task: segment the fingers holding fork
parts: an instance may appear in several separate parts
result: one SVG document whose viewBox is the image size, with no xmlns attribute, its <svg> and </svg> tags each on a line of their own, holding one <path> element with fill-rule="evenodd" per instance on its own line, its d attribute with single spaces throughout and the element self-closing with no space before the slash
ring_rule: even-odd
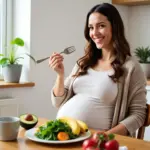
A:
<svg viewBox="0 0 150 150">
<path fill-rule="evenodd" d="M 62 74 L 64 71 L 63 59 L 64 59 L 62 55 L 58 53 L 53 53 L 49 58 L 49 67 L 51 68 L 59 74 Z"/>
</svg>

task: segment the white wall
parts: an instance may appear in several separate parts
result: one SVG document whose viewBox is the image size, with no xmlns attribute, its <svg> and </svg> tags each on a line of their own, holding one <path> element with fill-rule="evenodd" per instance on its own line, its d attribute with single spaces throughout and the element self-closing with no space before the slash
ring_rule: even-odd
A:
<svg viewBox="0 0 150 150">
<path fill-rule="evenodd" d="M 129 8 L 129 22 L 128 26 L 129 26 L 128 28 L 129 38 L 131 49 L 132 51 L 136 50 L 134 49 L 140 46 L 144 46 L 145 47 L 150 46 L 150 5 L 144 5 L 142 6 L 133 6 Z"/>
</svg>

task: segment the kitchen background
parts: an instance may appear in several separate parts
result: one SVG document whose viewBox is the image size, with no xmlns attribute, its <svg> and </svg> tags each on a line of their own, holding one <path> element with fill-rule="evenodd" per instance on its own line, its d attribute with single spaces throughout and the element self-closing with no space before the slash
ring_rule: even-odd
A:
<svg viewBox="0 0 150 150">
<path fill-rule="evenodd" d="M 13 26 L 13 33 L 15 37 L 17 36 L 21 37 L 25 40 L 26 44 L 25 50 L 29 52 L 37 59 L 39 59 L 51 55 L 55 51 L 59 52 L 64 48 L 68 46 L 74 45 L 76 48 L 76 52 L 68 56 L 64 56 L 65 74 L 67 76 L 71 70 L 75 63 L 78 58 L 82 56 L 85 43 L 83 31 L 84 31 L 84 27 L 86 15 L 90 8 L 97 4 L 101 2 L 107 2 L 111 3 L 111 0 L 60 0 L 14 0 L 13 19 L 14 19 Z M 35 83 L 35 87 L 23 88 L 15 88 L 1 89 L 0 92 L 1 98 L 4 98 L 6 100 L 0 102 L 0 113 L 3 114 L 14 115 L 26 113 L 32 113 L 40 117 L 46 117 L 44 118 L 54 119 L 57 111 L 57 109 L 52 107 L 50 95 L 50 92 L 55 81 L 56 74 L 48 66 L 48 61 L 44 62 L 40 64 L 36 65 L 31 61 L 27 57 L 24 62 L 24 71 L 21 78 L 21 82 L 27 81 L 31 81 Z M 150 5 L 134 6 L 127 6 L 115 5 L 118 9 L 123 19 L 125 27 L 126 36 L 130 44 L 133 53 L 136 47 L 141 46 L 150 46 Z M 150 140 L 150 130 L 149 128 L 146 129 L 145 140 Z M 150 87 L 147 85 L 147 92 L 148 90 L 147 99 L 150 104 Z"/>
</svg>

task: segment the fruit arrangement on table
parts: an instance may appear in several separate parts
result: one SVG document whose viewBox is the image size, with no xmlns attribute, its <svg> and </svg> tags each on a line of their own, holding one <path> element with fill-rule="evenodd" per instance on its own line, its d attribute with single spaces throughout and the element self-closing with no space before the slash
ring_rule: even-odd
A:
<svg viewBox="0 0 150 150">
<path fill-rule="evenodd" d="M 84 141 L 82 145 L 82 149 L 85 150 L 119 150 L 119 144 L 117 140 L 115 139 L 115 135 L 113 134 L 108 134 L 108 135 L 104 132 L 98 131 L 100 132 L 95 132 L 91 138 Z"/>
<path fill-rule="evenodd" d="M 38 128 L 35 134 L 35 136 L 41 139 L 48 140 L 53 140 L 64 141 L 73 139 L 77 138 L 83 134 L 88 131 L 88 126 L 83 121 L 74 119 L 73 118 L 65 117 L 61 117 L 61 118 L 54 120 L 50 120 L 48 121 L 44 124 L 39 127 Z"/>
<path fill-rule="evenodd" d="M 45 123 L 37 128 L 36 133 L 35 131 L 35 136 L 40 139 L 44 140 L 57 141 L 64 141 L 78 138 L 79 137 L 83 134 L 88 131 L 88 127 L 86 123 L 80 120 L 68 117 L 62 117 L 55 120 L 50 120 Z M 83 150 L 119 150 L 119 144 L 117 140 L 115 140 L 115 138 L 114 134 L 108 134 L 108 135 L 104 132 L 98 131 L 100 132 L 95 132 L 91 138 L 85 140 L 82 145 Z M 20 116 L 20 125 L 27 130 L 32 128 L 37 124 L 38 120 L 38 119 L 35 115 L 31 114 L 25 114 Z"/>
</svg>

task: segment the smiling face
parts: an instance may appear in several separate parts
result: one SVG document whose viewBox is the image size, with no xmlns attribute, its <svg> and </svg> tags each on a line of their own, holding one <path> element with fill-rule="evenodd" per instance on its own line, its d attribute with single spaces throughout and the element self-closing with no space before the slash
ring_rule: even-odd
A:
<svg viewBox="0 0 150 150">
<path fill-rule="evenodd" d="M 96 45 L 97 48 L 99 49 L 103 48 L 101 49 L 108 49 L 112 48 L 112 29 L 111 25 L 106 16 L 103 15 L 99 13 L 96 12 L 92 13 L 89 17 L 88 25 L 89 29 L 89 35 L 90 37 Z"/>
</svg>

